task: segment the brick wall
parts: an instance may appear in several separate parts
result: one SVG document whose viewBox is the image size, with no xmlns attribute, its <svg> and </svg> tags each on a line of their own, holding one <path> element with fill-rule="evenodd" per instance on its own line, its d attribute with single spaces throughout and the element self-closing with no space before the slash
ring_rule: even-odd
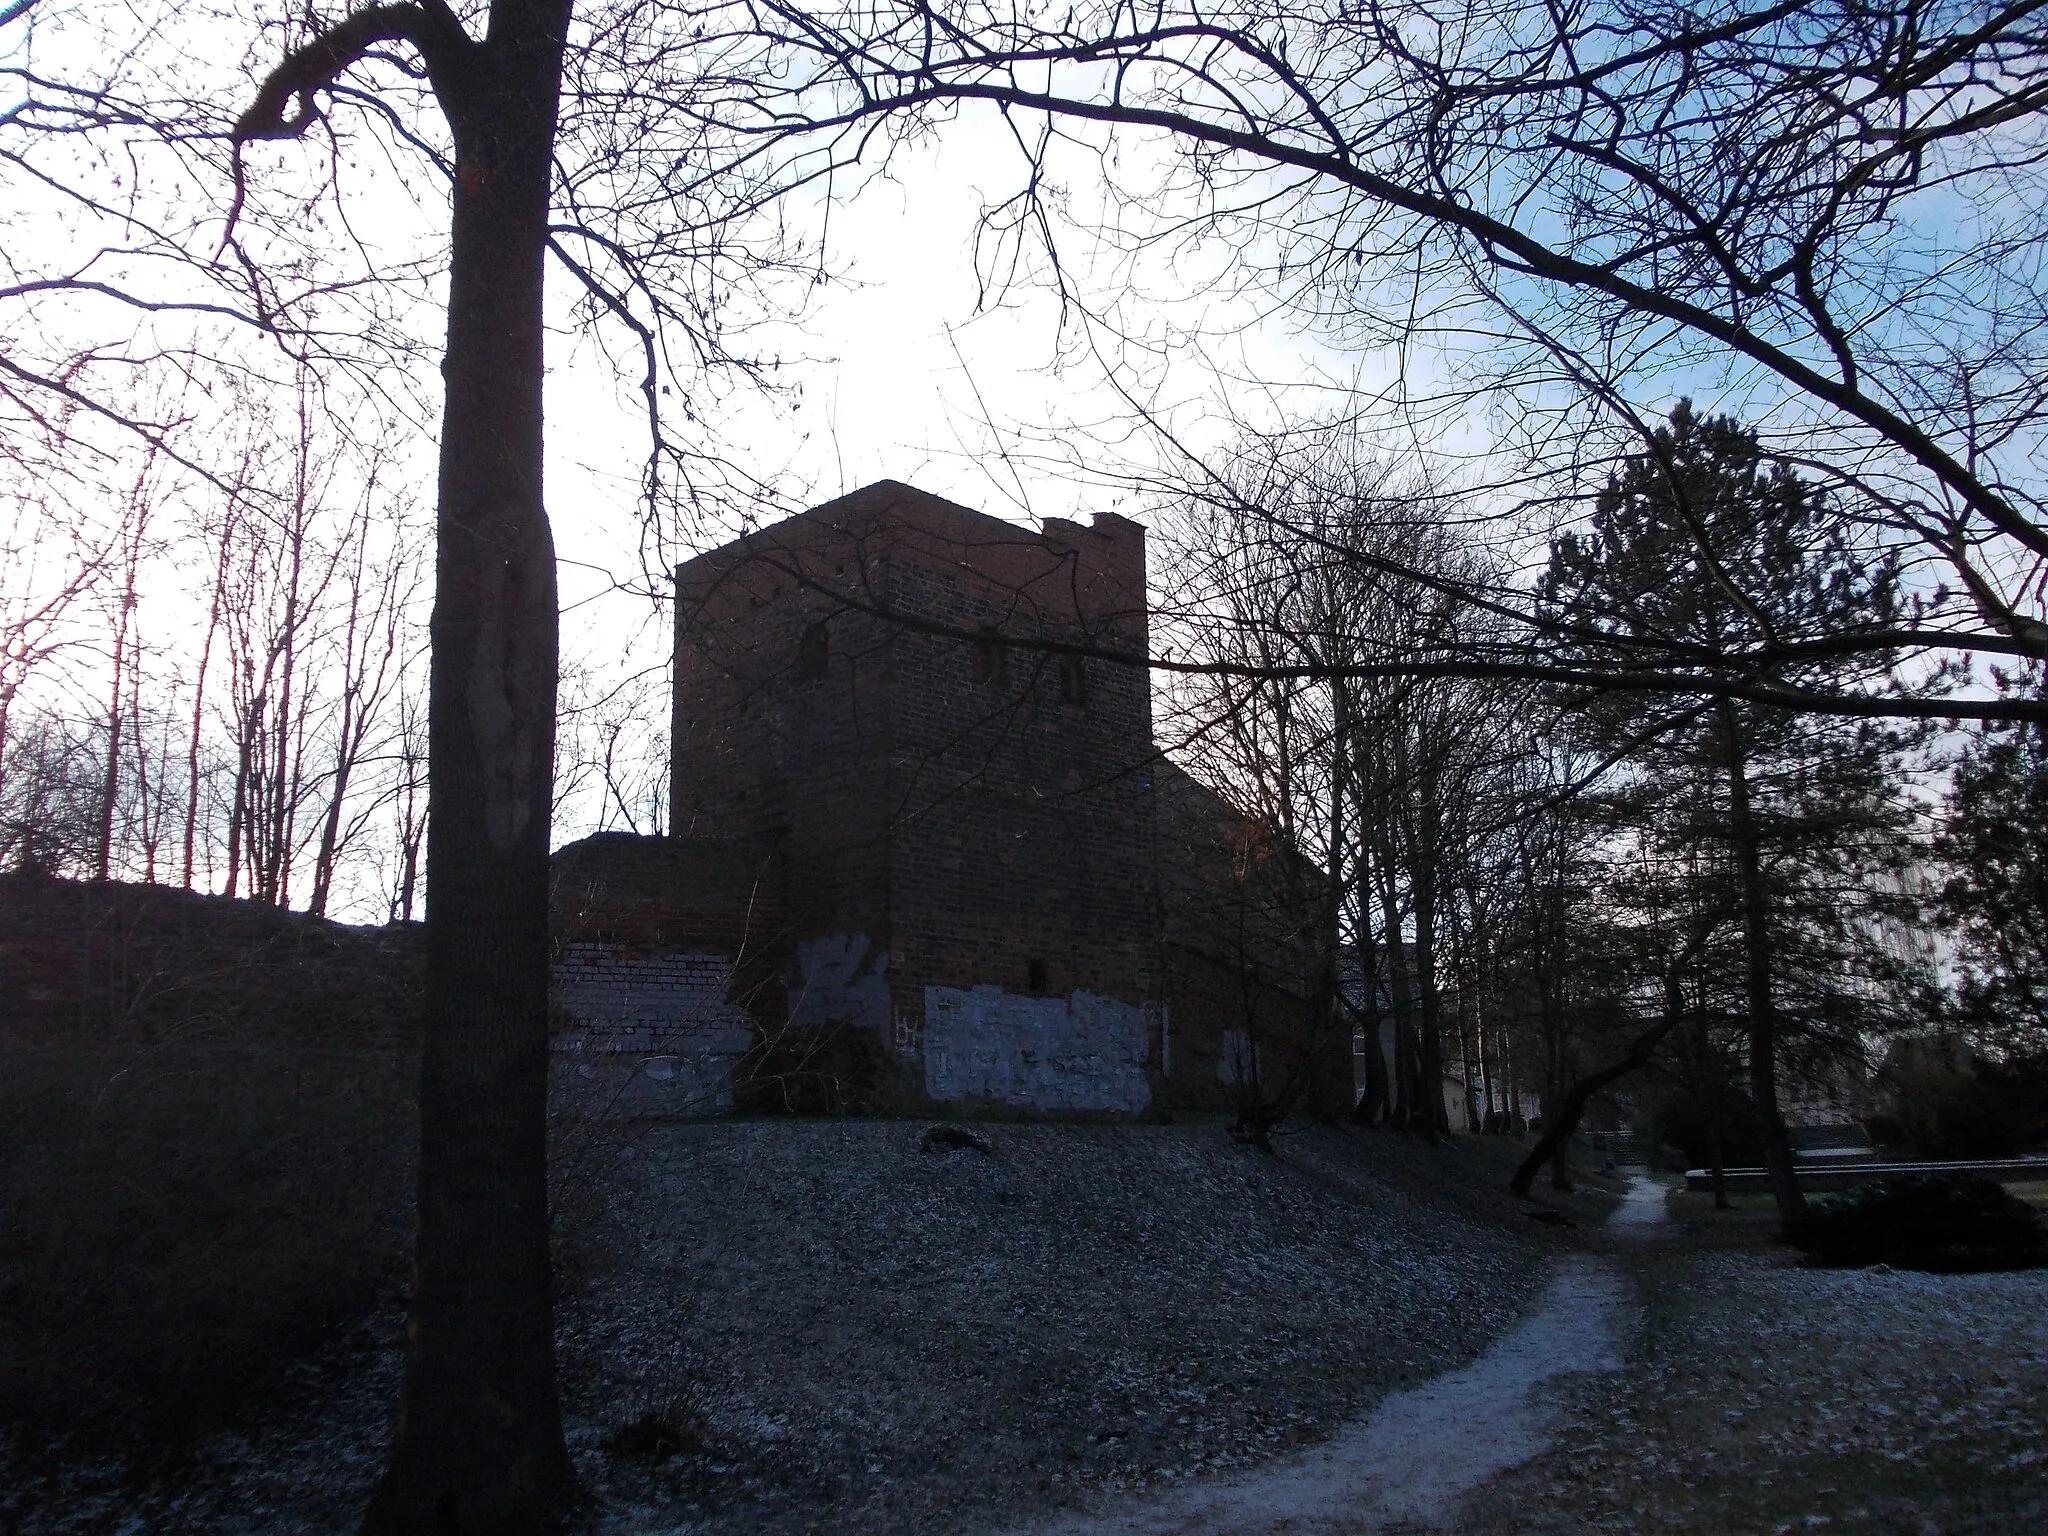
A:
<svg viewBox="0 0 2048 1536">
<path fill-rule="evenodd" d="M 1171 1035 L 1175 1100 L 1207 1104 L 1227 1097 L 1219 1066 L 1227 1030 L 1260 1034 L 1263 1061 L 1313 1060 L 1324 1108 L 1348 1103 L 1348 1045 L 1324 1052 L 1306 1006 L 1312 949 L 1299 912 L 1243 879 L 1244 849 L 1261 847 L 1259 826 L 1155 758 L 1148 672 L 1144 529 L 1116 516 L 1022 528 L 887 481 L 745 537 L 679 568 L 672 803 L 676 834 L 775 849 L 784 872 L 783 935 L 775 965 L 792 1027 L 859 1031 L 904 1064 L 903 1080 L 934 1101 L 991 1100 L 1021 1108 L 1137 1110 L 1157 1101 Z M 1284 871 L 1314 873 L 1297 855 Z"/>
<path fill-rule="evenodd" d="M 1170 1081 L 1175 1104 L 1185 1107 L 1233 1107 L 1247 1085 L 1269 1102 L 1292 1086 L 1302 1107 L 1327 1115 L 1345 1114 L 1354 1102 L 1351 1035 L 1312 1003 L 1319 982 L 1327 893 L 1322 871 L 1263 825 L 1172 764 L 1162 764 L 1157 775 L 1167 992 L 1174 1027 Z M 1256 1063 L 1256 1083 L 1240 1083 L 1240 1073 Z"/>
<path fill-rule="evenodd" d="M 552 1094 L 556 1109 L 582 1115 L 716 1114 L 734 1108 L 734 1068 L 754 1043 L 756 1016 L 776 1016 L 783 1008 L 777 959 L 784 934 L 784 866 L 771 848 L 745 840 L 671 839 L 602 834 L 559 849 L 551 861 L 553 1029 Z"/>
<path fill-rule="evenodd" d="M 753 1044 L 753 1019 L 732 997 L 734 964 L 730 955 L 640 951 L 623 945 L 585 942 L 561 945 L 553 970 L 557 1030 L 554 1036 L 552 1097 L 557 1110 L 600 1115 L 700 1115 L 732 1111 L 734 1067 Z"/>
</svg>

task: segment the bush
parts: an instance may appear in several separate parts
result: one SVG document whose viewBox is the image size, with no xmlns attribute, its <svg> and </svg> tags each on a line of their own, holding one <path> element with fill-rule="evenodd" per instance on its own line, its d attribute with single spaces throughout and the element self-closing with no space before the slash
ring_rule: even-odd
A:
<svg viewBox="0 0 2048 1536">
<path fill-rule="evenodd" d="M 1704 1093 L 1675 1093 L 1656 1105 L 1652 1117 L 1652 1132 L 1661 1144 L 1681 1150 L 1687 1167 L 1708 1167 L 1711 1162 L 1713 1136 Z M 1763 1162 L 1764 1151 L 1752 1100 L 1740 1090 L 1729 1086 L 1723 1093 L 1724 1122 L 1721 1128 L 1723 1167 L 1757 1166 Z"/>
<path fill-rule="evenodd" d="M 1903 1141 L 1920 1157 L 1956 1159 L 2013 1157 L 2048 1143 L 2048 1055 L 2016 1056 L 2001 1062 L 1985 1060 L 1962 1048 L 1944 1049 L 1937 1045 L 1900 1053 L 1884 1074 L 1887 1119 L 1897 1125 Z"/>
<path fill-rule="evenodd" d="M 858 1115 L 886 1111 L 891 1105 L 889 1062 L 878 1031 L 848 1023 L 817 1026 L 789 1026 L 757 1032 L 754 1044 L 736 1065 L 734 1076 L 735 1104 L 743 1114 Z"/>
<path fill-rule="evenodd" d="M 2037 1212 L 1993 1181 L 1972 1175 L 1899 1175 L 1844 1194 L 1818 1200 L 1788 1238 L 1815 1266 L 1854 1267 L 1883 1262 L 1898 1268 L 1951 1273 L 2048 1267 L 2048 1231 Z"/>
</svg>

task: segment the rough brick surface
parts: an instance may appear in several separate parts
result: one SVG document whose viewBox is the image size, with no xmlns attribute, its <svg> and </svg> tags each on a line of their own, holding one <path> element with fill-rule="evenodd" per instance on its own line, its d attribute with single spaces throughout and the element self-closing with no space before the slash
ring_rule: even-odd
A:
<svg viewBox="0 0 2048 1536">
<path fill-rule="evenodd" d="M 736 840 L 686 840 L 601 834 L 561 848 L 552 860 L 554 1033 L 553 1101 L 559 1111 L 586 1115 L 713 1114 L 732 1110 L 734 1067 L 754 1040 L 754 1011 L 772 1017 L 782 1009 L 778 961 L 783 940 L 784 865 L 770 847 Z"/>
<path fill-rule="evenodd" d="M 752 1020 L 732 999 L 735 960 L 728 954 L 648 953 L 616 944 L 571 942 L 561 947 L 553 972 L 558 1029 L 554 1041 L 554 1097 L 556 1109 L 587 1114 L 714 1114 L 732 1110 L 734 1065 L 753 1043 Z"/>
</svg>

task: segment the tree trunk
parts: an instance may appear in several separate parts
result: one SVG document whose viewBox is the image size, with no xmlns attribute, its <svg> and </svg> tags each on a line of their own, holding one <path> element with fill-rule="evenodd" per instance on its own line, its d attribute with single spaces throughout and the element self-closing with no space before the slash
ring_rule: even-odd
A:
<svg viewBox="0 0 2048 1536">
<path fill-rule="evenodd" d="M 1789 1226 L 1803 1215 L 1807 1206 L 1798 1184 L 1789 1136 L 1778 1107 L 1776 1075 L 1776 1020 L 1771 975 L 1767 897 L 1763 882 L 1760 841 L 1751 806 L 1744 753 L 1733 707 L 1723 701 L 1719 710 L 1727 754 L 1732 833 L 1736 851 L 1743 910 L 1746 995 L 1750 1043 L 1749 1060 L 1750 1082 L 1763 1142 L 1767 1174 L 1783 1225 Z"/>
<path fill-rule="evenodd" d="M 1345 770 L 1348 758 L 1346 693 L 1340 683 L 1332 682 L 1331 693 L 1334 726 L 1330 760 L 1330 784 L 1319 955 L 1318 995 L 1312 1015 L 1317 1033 L 1310 1043 L 1319 1078 L 1312 1090 L 1312 1112 L 1325 1119 L 1348 1114 L 1357 1101 L 1357 1086 L 1352 1068 L 1351 1022 L 1342 1000 L 1342 935 L 1345 880 Z M 1342 1080 L 1325 1086 L 1319 1081 L 1326 1052 L 1340 1054 L 1346 1066 Z"/>
<path fill-rule="evenodd" d="M 353 768 L 361 751 L 363 728 L 361 702 L 363 675 L 358 669 L 357 645 L 363 595 L 364 563 L 363 543 L 359 541 L 355 550 L 342 652 L 343 684 L 341 699 L 342 712 L 329 802 L 323 819 L 315 861 L 313 887 L 307 906 L 308 915 L 325 916 L 339 850 L 342 814 L 348 795 Z"/>
<path fill-rule="evenodd" d="M 124 668 L 128 650 L 128 630 L 133 616 L 135 570 L 131 561 L 121 598 L 113 649 L 112 686 L 107 717 L 108 733 L 97 814 L 95 879 L 101 882 L 110 880 L 120 777 L 120 750 L 122 745 Z"/>
<path fill-rule="evenodd" d="M 1374 876 L 1364 801 L 1357 791 L 1363 776 L 1354 774 L 1352 782 L 1356 800 L 1357 854 L 1352 871 L 1357 904 L 1355 937 L 1359 956 L 1359 998 L 1358 1021 L 1365 1038 L 1365 1081 L 1352 1113 L 1355 1122 L 1372 1125 L 1389 1116 L 1387 1065 L 1382 1038 L 1382 1020 L 1379 995 L 1383 953 L 1383 942 L 1375 936 L 1371 915 L 1374 898 Z"/>
<path fill-rule="evenodd" d="M 1417 1111 L 1415 1054 L 1415 1030 L 1413 1022 L 1413 992 L 1405 951 L 1397 937 L 1389 951 L 1389 975 L 1392 1019 L 1393 1055 L 1391 1063 L 1388 1122 L 1403 1130 L 1413 1127 Z"/>
<path fill-rule="evenodd" d="M 237 768 L 231 797 L 227 849 L 227 869 L 223 893 L 230 899 L 236 897 L 242 852 L 242 834 L 249 783 L 252 723 L 249 717 L 239 722 Z"/>
<path fill-rule="evenodd" d="M 1719 1062 L 1706 1018 L 1696 1019 L 1692 1032 L 1693 1080 L 1704 1096 L 1708 1137 L 1708 1165 L 1715 1209 L 1723 1211 L 1730 1208 L 1725 1181 L 1725 1124 L 1727 1109 Z"/>
<path fill-rule="evenodd" d="M 1364 1041 L 1364 1084 L 1351 1115 L 1356 1122 L 1371 1125 L 1389 1116 L 1387 1065 L 1382 1036 L 1382 1017 L 1379 1005 L 1380 972 L 1379 947 L 1364 916 L 1370 896 L 1362 894 L 1359 935 L 1360 969 L 1360 1002 L 1358 1018 Z"/>
<path fill-rule="evenodd" d="M 366 1521 L 365 1532 L 519 1536 L 552 1528 L 576 1495 L 558 1404 L 549 1262 L 546 1162 L 547 1018 L 547 872 L 557 654 L 555 561 L 542 499 L 543 268 L 556 108 L 569 6 L 561 0 L 498 0 L 485 39 L 441 60 L 434 83 L 455 134 L 456 156 L 430 690 L 426 921 L 427 1005 L 421 1081 L 417 1246 L 401 1416 L 388 1463 Z"/>
<path fill-rule="evenodd" d="M 1710 1112 L 1709 1131 L 1710 1180 L 1715 1210 L 1730 1210 L 1732 1205 L 1726 1188 L 1724 1140 L 1723 1136 L 1721 1096 L 1717 1088 Z"/>
<path fill-rule="evenodd" d="M 1421 1133 L 1430 1138 L 1449 1130 L 1443 1091 L 1441 1000 L 1436 981 L 1437 909 L 1436 822 L 1438 811 L 1434 796 L 1433 771 L 1424 769 L 1425 790 L 1412 825 L 1411 879 L 1416 938 L 1414 967 L 1418 1036 L 1416 1072 Z"/>
<path fill-rule="evenodd" d="M 1639 1034 L 1620 1059 L 1599 1071 L 1575 1081 L 1563 1095 L 1554 1114 L 1546 1114 L 1545 1129 L 1514 1175 L 1509 1186 L 1517 1196 L 1527 1197 L 1536 1176 L 1547 1160 L 1556 1168 L 1562 1167 L 1563 1150 L 1596 1092 L 1647 1064 L 1659 1043 L 1678 1021 L 1674 1014 Z M 1569 1181 L 1557 1186 L 1570 1189 Z"/>
<path fill-rule="evenodd" d="M 187 889 L 193 888 L 196 834 L 200 794 L 200 754 L 206 680 L 214 638 L 220 626 L 233 532 L 237 521 L 232 503 L 225 514 L 210 604 L 194 686 L 192 722 L 187 755 L 187 798 L 182 852 L 181 883 Z"/>
<path fill-rule="evenodd" d="M 140 704 L 140 685 L 142 666 L 142 651 L 139 633 L 131 632 L 129 678 L 129 739 L 134 758 L 134 777 L 136 797 L 136 832 L 143 856 L 143 883 L 154 884 L 162 822 L 165 764 L 160 753 L 155 785 L 151 783 L 148 739 L 144 730 Z"/>
<path fill-rule="evenodd" d="M 277 647 L 275 742 L 267 764 L 272 787 L 266 809 L 261 885 L 256 893 L 273 906 L 288 907 L 288 881 L 290 868 L 291 812 L 298 798 L 297 774 L 291 762 L 294 693 L 301 615 L 300 610 L 308 495 L 308 445 L 302 382 L 300 405 L 301 427 L 292 524 L 288 533 L 288 574 L 284 620 Z"/>
</svg>

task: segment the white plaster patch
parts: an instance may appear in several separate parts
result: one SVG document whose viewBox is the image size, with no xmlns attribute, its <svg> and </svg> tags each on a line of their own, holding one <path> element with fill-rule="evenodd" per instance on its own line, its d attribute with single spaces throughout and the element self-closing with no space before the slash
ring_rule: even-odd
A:
<svg viewBox="0 0 2048 1536">
<path fill-rule="evenodd" d="M 788 1022 L 794 1026 L 847 1024 L 870 1028 L 886 1039 L 892 1020 L 887 974 L 888 954 L 874 949 L 864 934 L 849 934 L 799 942 L 796 946 L 797 976 L 788 1011 Z"/>
<path fill-rule="evenodd" d="M 938 1102 L 980 1097 L 1019 1107 L 1049 1110 L 1140 1112 L 1149 1105 L 1152 1091 L 1145 1072 L 1148 1049 L 1147 1010 L 1080 990 L 1063 997 L 1016 996 L 990 984 L 967 989 L 926 986 L 923 1034 L 926 1093 Z"/>
</svg>

